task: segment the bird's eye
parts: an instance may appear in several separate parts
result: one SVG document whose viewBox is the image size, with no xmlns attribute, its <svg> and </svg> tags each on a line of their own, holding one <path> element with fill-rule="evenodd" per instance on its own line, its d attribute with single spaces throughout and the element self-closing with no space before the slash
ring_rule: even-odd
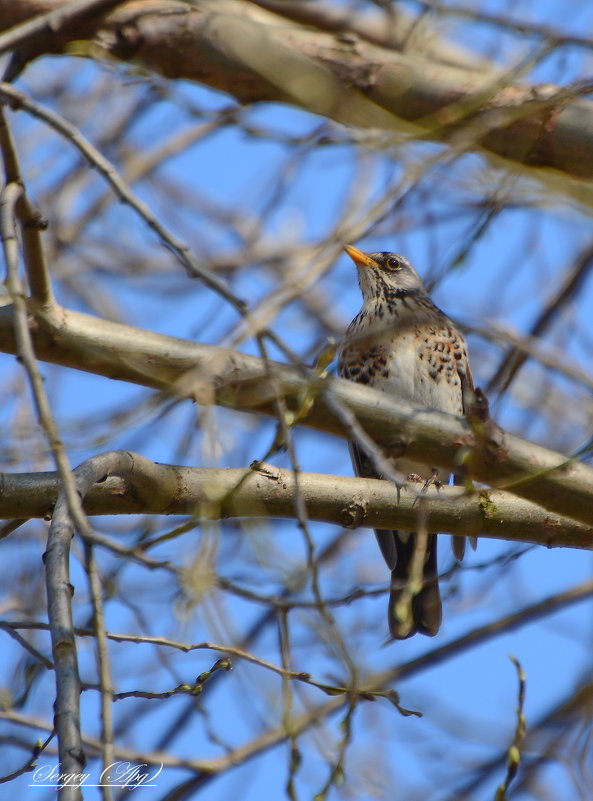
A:
<svg viewBox="0 0 593 801">
<path fill-rule="evenodd" d="M 392 257 L 388 259 L 387 260 L 385 265 L 391 269 L 396 270 L 401 268 L 401 264 L 399 260 L 395 258 Z"/>
</svg>

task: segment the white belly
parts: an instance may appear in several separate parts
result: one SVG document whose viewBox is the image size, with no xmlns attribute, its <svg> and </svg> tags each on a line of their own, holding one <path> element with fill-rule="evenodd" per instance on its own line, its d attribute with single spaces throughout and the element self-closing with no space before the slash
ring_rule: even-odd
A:
<svg viewBox="0 0 593 801">
<path fill-rule="evenodd" d="M 412 404 L 428 409 L 432 409 L 458 415 L 462 414 L 462 388 L 458 375 L 452 379 L 444 373 L 436 372 L 426 356 L 419 358 L 417 335 L 411 332 L 399 337 L 396 344 L 390 348 L 387 366 L 387 376 L 370 383 L 377 389 L 388 394 L 394 399 L 399 398 Z"/>
</svg>

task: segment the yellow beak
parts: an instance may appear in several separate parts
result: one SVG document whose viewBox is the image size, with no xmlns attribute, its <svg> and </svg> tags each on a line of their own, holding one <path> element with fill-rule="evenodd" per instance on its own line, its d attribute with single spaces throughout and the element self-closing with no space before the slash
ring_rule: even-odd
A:
<svg viewBox="0 0 593 801">
<path fill-rule="evenodd" d="M 344 248 L 345 252 L 350 256 L 357 266 L 372 267 L 378 267 L 379 265 L 376 261 L 356 247 L 352 245 L 346 245 Z"/>
</svg>

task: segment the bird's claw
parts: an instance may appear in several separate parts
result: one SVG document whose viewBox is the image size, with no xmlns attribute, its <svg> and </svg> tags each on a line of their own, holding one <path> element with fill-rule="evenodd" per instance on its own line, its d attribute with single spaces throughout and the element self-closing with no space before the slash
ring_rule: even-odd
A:
<svg viewBox="0 0 593 801">
<path fill-rule="evenodd" d="M 407 476 L 407 481 L 417 483 L 423 483 L 422 492 L 425 492 L 431 486 L 435 486 L 438 490 L 443 486 L 443 482 L 440 481 L 438 477 L 439 471 L 433 467 L 431 476 L 427 479 L 425 479 L 418 474 L 412 473 Z"/>
</svg>

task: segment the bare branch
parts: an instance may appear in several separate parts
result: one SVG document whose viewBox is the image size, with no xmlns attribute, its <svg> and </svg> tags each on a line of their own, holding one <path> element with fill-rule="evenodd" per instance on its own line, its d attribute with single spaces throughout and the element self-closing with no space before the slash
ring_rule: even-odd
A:
<svg viewBox="0 0 593 801">
<path fill-rule="evenodd" d="M 87 542 L 85 546 L 85 552 L 89 585 L 93 606 L 93 620 L 96 639 L 96 655 L 97 669 L 101 694 L 101 715 L 102 763 L 104 772 L 108 772 L 115 760 L 112 706 L 113 698 L 113 687 L 106 628 L 102 592 L 102 587 L 94 552 L 94 546 Z M 113 797 L 111 787 L 103 787 L 104 801 L 112 801 Z"/>
<path fill-rule="evenodd" d="M 54 721 L 58 740 L 61 771 L 79 777 L 83 772 L 86 760 L 81 739 L 80 700 L 81 686 L 72 613 L 72 587 L 69 568 L 70 544 L 73 534 L 73 523 L 69 514 L 64 492 L 57 503 L 48 538 L 47 547 L 44 557 L 48 604 L 48 617 L 50 625 L 56 684 L 56 698 L 54 708 Z M 81 801 L 82 795 L 79 785 L 64 786 L 60 793 L 60 801 Z"/>
<path fill-rule="evenodd" d="M 49 273 L 42 246 L 40 232 L 47 225 L 40 215 L 34 208 L 26 195 L 20 169 L 16 147 L 3 108 L 0 106 L 0 149 L 3 159 L 6 184 L 14 183 L 22 188 L 16 203 L 16 212 L 21 226 L 23 242 L 25 265 L 32 297 L 42 306 L 50 306 L 54 301 Z"/>
<path fill-rule="evenodd" d="M 176 237 L 157 219 L 148 206 L 134 193 L 115 168 L 81 133 L 76 127 L 54 112 L 39 105 L 9 84 L 0 81 L 0 97 L 16 108 L 23 108 L 37 116 L 72 143 L 79 151 L 83 157 L 87 159 L 99 170 L 118 198 L 127 203 L 142 217 L 163 243 L 167 247 L 175 254 L 190 276 L 198 276 L 205 284 L 223 297 L 240 313 L 244 313 L 244 303 L 235 296 L 221 279 L 200 266 L 187 245 Z"/>
<path fill-rule="evenodd" d="M 365 527 L 380 528 L 411 527 L 418 524 L 417 493 L 403 488 L 400 492 L 388 481 L 335 476 L 301 472 L 297 483 L 294 472 L 259 463 L 254 469 L 194 468 L 153 463 L 140 455 L 122 451 L 103 454 L 85 463 L 98 481 L 85 497 L 85 510 L 92 515 L 145 513 L 164 514 L 191 514 L 197 521 L 237 517 L 259 517 L 295 518 L 295 499 L 300 491 L 308 518 L 353 528 Z M 566 518 L 562 518 L 504 491 L 482 489 L 468 493 L 462 487 L 429 487 L 423 495 L 423 513 L 428 530 L 541 544 L 550 547 L 593 548 L 593 530 Z M 44 516 L 52 506 L 59 490 L 59 479 L 56 473 L 3 474 L 0 489 L 0 515 L 9 518 L 25 507 L 31 516 Z"/>
<path fill-rule="evenodd" d="M 578 256 L 572 268 L 566 271 L 562 281 L 558 281 L 556 290 L 539 314 L 529 331 L 529 335 L 534 341 L 541 337 L 563 310 L 575 297 L 581 289 L 593 269 L 593 245 L 589 244 Z M 515 346 L 505 353 L 488 384 L 487 391 L 492 391 L 499 386 L 503 392 L 507 389 L 528 357 L 530 353 Z"/>
<path fill-rule="evenodd" d="M 52 517 L 44 559 L 48 602 L 48 618 L 50 627 L 56 679 L 55 725 L 59 743 L 60 771 L 77 776 L 82 775 L 86 760 L 81 737 L 80 702 L 81 685 L 72 612 L 72 598 L 73 592 L 69 569 L 70 545 L 74 533 L 75 521 L 84 520 L 81 515 L 74 516 L 70 513 L 67 485 L 60 493 Z M 99 458 L 78 467 L 71 479 L 79 496 L 82 500 L 90 488 L 100 480 L 103 474 L 105 461 Z M 82 798 L 81 785 L 65 785 L 60 792 L 60 801 L 78 801 Z M 112 454 L 109 462 L 113 465 L 117 460 L 117 456 Z M 108 683 L 109 679 L 104 670 L 102 683 Z M 108 744 L 103 752 L 108 757 L 111 752 Z M 105 727 L 109 731 L 109 712 Z M 96 585 L 93 589 L 96 602 Z M 101 620 L 98 628 L 101 635 Z M 82 531 L 87 530 L 84 524 Z"/>
<path fill-rule="evenodd" d="M 358 690 L 369 691 L 376 694 L 383 688 L 389 689 L 393 683 L 418 674 L 471 647 L 530 623 L 542 617 L 591 597 L 593 593 L 593 582 L 589 581 L 567 591 L 549 597 L 504 618 L 477 628 L 414 659 L 398 664 L 387 670 L 365 676 Z M 262 735 L 218 758 L 203 760 L 195 758 L 183 759 L 164 752 L 145 752 L 141 754 L 130 749 L 121 747 L 116 748 L 116 758 L 160 766 L 182 766 L 197 772 L 195 779 L 196 787 L 204 784 L 227 769 L 243 763 L 305 731 L 313 725 L 322 721 L 333 715 L 350 702 L 350 697 L 342 694 L 322 704 L 310 707 L 305 713 L 294 718 L 289 732 L 284 725 L 266 730 Z M 33 726 L 42 730 L 51 731 L 50 725 L 41 719 L 29 717 L 15 710 L 0 710 L 0 719 L 7 720 L 23 726 Z M 84 737 L 85 747 L 100 753 L 101 743 L 94 738 Z"/>
<path fill-rule="evenodd" d="M 50 2 L 36 8 L 30 3 L 25 9 L 23 4 L 18 8 L 19 3 L 14 3 L 12 14 L 6 18 L 8 24 L 19 25 L 15 29 L 11 29 L 0 36 L 0 53 L 20 47 L 34 39 L 41 37 L 53 36 L 68 30 L 70 25 L 77 22 L 82 18 L 91 16 L 107 10 L 119 4 L 122 0 L 73 0 L 59 4 Z M 38 14 L 25 22 L 18 23 L 22 18 L 23 12 Z"/>
<path fill-rule="evenodd" d="M 298 423 L 347 438 L 350 433 L 328 408 L 321 396 L 330 390 L 337 400 L 352 411 L 368 434 L 385 447 L 458 473 L 462 462 L 471 477 L 506 489 L 555 513 L 593 525 L 593 469 L 577 461 L 497 429 L 491 432 L 474 430 L 467 421 L 447 414 L 415 407 L 364 386 L 339 379 L 320 377 L 313 372 L 308 379 L 302 370 L 273 362 L 274 382 L 270 383 L 261 359 L 219 347 L 202 345 L 102 320 L 61 308 L 50 313 L 38 311 L 30 325 L 32 338 L 38 358 L 89 372 L 161 389 L 169 395 L 193 398 L 201 404 L 214 403 L 239 410 L 275 416 L 277 390 L 285 396 L 288 408 L 297 413 Z M 6 306 L 0 309 L 0 352 L 18 353 L 13 328 L 13 308 Z M 308 399 L 307 409 L 303 411 L 303 398 Z"/>
<path fill-rule="evenodd" d="M 200 0 L 191 5 L 175 0 L 152 2 L 124 3 L 97 26 L 90 23 L 77 28 L 76 38 L 93 37 L 100 51 L 123 60 L 143 61 L 167 77 L 192 79 L 233 95 L 241 102 L 276 101 L 292 103 L 347 124 L 405 133 L 410 131 L 448 142 L 453 114 L 459 123 L 459 109 L 471 109 L 471 137 L 491 152 L 526 167 L 551 167 L 577 178 L 593 177 L 593 160 L 582 156 L 593 149 L 593 103 L 574 98 L 588 88 L 584 86 L 565 91 L 552 86 L 500 85 L 500 75 L 483 70 L 483 64 L 474 69 L 426 60 L 360 39 L 354 32 L 350 36 L 318 30 L 240 0 Z M 592 200 L 585 184 L 571 187 L 540 171 L 538 178 L 552 182 L 556 189 L 576 192 L 582 200 Z M 13 0 L 0 0 L 0 16 L 8 22 L 22 19 L 23 9 L 15 11 Z M 36 10 L 46 10 L 47 6 L 40 0 Z M 410 25 L 403 24 L 402 37 Z M 67 45 L 67 33 L 60 44 Z"/>
<path fill-rule="evenodd" d="M 513 630 L 550 613 L 551 609 L 560 609 L 593 595 L 593 582 L 587 582 L 571 590 L 551 597 L 495 622 L 478 627 L 470 632 L 421 656 L 382 672 L 365 677 L 362 683 L 365 689 L 371 689 L 376 692 L 382 688 L 389 688 L 396 682 L 417 674 L 438 664 L 456 654 L 463 653 L 467 648 Z M 193 781 L 196 788 L 205 784 L 218 774 L 239 762 L 243 763 L 299 734 L 335 714 L 350 702 L 348 696 L 339 696 L 321 704 L 311 707 L 303 714 L 294 719 L 289 733 L 284 726 L 268 730 L 257 738 L 223 756 L 212 760 Z"/>
</svg>

